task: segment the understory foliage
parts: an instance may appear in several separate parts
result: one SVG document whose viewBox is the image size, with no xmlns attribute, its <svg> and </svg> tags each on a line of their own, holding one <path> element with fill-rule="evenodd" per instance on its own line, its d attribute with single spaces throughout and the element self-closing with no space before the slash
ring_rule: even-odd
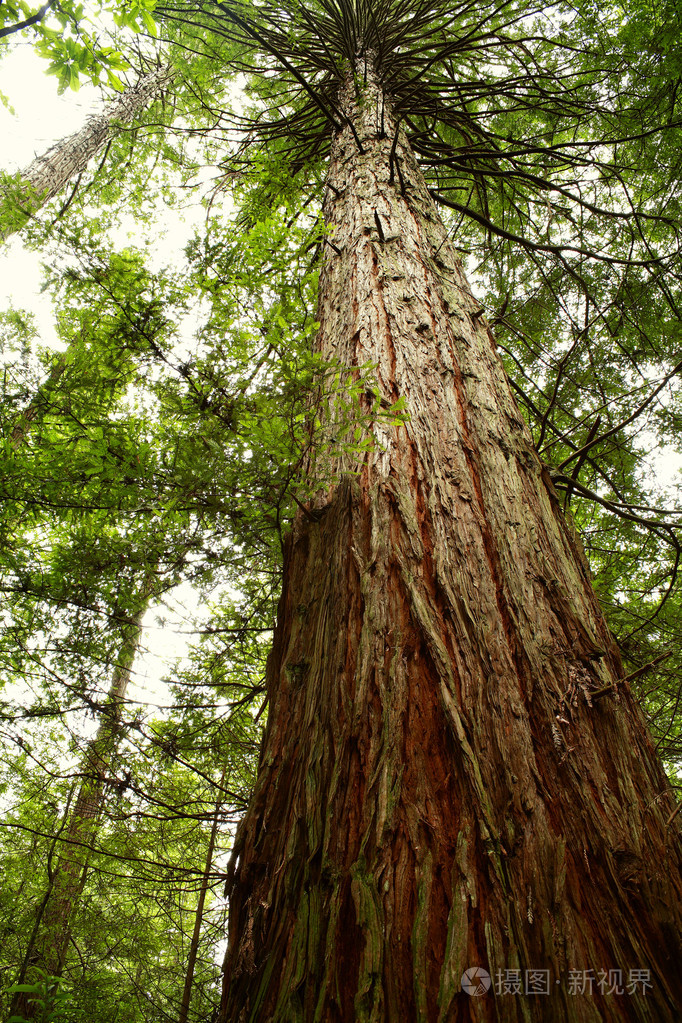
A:
<svg viewBox="0 0 682 1023">
<path fill-rule="evenodd" d="M 95 828 L 81 851 L 84 885 L 72 917 L 61 991 L 44 984 L 54 1018 L 76 1021 L 138 1021 L 177 1019 L 201 885 L 207 890 L 189 1019 L 209 1019 L 218 1002 L 225 910 L 223 891 L 234 827 L 248 800 L 265 716 L 263 676 L 279 591 L 283 536 L 338 450 L 360 446 L 364 420 L 403 414 L 373 400 L 372 365 L 354 373 L 313 356 L 319 255 L 334 242 L 319 220 L 339 83 L 359 48 L 371 52 L 398 125 L 407 135 L 473 281 L 538 448 L 585 548 L 600 600 L 673 782 L 682 759 L 682 641 L 680 455 L 682 332 L 680 281 L 680 64 L 677 6 L 632 0 L 606 10 L 589 1 L 538 7 L 524 0 L 480 5 L 412 0 L 206 3 L 127 6 L 107 50 L 81 25 L 82 10 L 54 4 L 36 21 L 26 4 L 1 5 L 1 33 L 10 45 L 25 31 L 49 59 L 63 87 L 86 74 L 119 87 L 118 72 L 167 61 L 178 71 L 174 89 L 109 146 L 104 158 L 28 226 L 27 240 L 44 255 L 46 289 L 53 295 L 56 351 L 40 343 L 44 328 L 29 311 L 9 307 L 1 316 L 0 558 L 2 565 L 0 827 L 0 1013 L 6 1015 L 34 943 L 59 863 L 75 849 L 64 840 L 97 727 L 110 727 Z M 195 222 L 192 235 L 175 257 L 150 222 L 186 207 Z M 112 711 L 111 686 L 134 622 L 142 621 L 127 692 Z M 121 220 L 137 216 L 136 245 L 122 242 Z M 219 822 L 213 858 L 206 860 L 214 818 Z M 183 637 L 174 659 L 170 636 Z"/>
</svg>

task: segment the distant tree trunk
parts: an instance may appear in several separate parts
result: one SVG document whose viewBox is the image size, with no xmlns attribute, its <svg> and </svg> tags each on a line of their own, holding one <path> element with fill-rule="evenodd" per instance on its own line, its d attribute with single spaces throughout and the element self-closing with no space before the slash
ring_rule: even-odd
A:
<svg viewBox="0 0 682 1023">
<path fill-rule="evenodd" d="M 187 1023 L 201 933 L 205 903 L 211 876 L 216 840 L 219 828 L 220 814 L 223 802 L 223 790 L 227 769 L 227 764 L 223 769 L 219 785 L 219 794 L 214 813 L 209 841 L 196 910 L 192 937 L 190 943 L 182 999 L 177 1023 Z"/>
<path fill-rule="evenodd" d="M 46 379 L 40 386 L 34 396 L 18 418 L 9 435 L 10 444 L 15 448 L 20 448 L 36 421 L 50 406 L 50 399 L 53 390 L 63 375 L 68 363 L 67 352 L 56 354 L 49 373 Z"/>
<path fill-rule="evenodd" d="M 4 241 L 17 231 L 47 202 L 59 193 L 77 175 L 85 170 L 92 159 L 115 135 L 118 128 L 132 121 L 172 79 L 172 71 L 166 66 L 141 78 L 138 83 L 113 100 L 101 114 L 91 116 L 79 131 L 57 143 L 27 166 L 10 185 L 6 184 L 0 192 L 0 242 Z"/>
<path fill-rule="evenodd" d="M 32 983 L 42 974 L 61 976 L 71 934 L 73 917 L 85 883 L 92 848 L 98 832 L 106 785 L 111 777 L 112 760 L 119 740 L 123 710 L 133 664 L 138 651 L 142 622 L 152 590 L 151 575 L 142 590 L 140 609 L 124 628 L 121 647 L 96 735 L 88 744 L 80 770 L 81 780 L 76 797 L 60 837 L 62 851 L 50 873 L 48 890 L 43 900 L 18 979 L 17 984 Z M 19 993 L 13 1000 L 10 1014 L 16 1013 L 28 1020 L 38 1019 L 38 1006 L 24 993 Z"/>
<path fill-rule="evenodd" d="M 409 417 L 403 425 L 375 426 L 375 450 L 340 465 L 341 478 L 297 522 L 286 551 L 283 591 L 268 672 L 270 711 L 253 800 L 238 833 L 220 1023 L 398 1021 L 675 1021 L 682 1011 L 682 854 L 673 797 L 623 676 L 619 655 L 594 595 L 587 566 L 510 391 L 496 347 L 406 141 L 392 119 L 389 102 L 362 61 L 338 100 L 349 122 L 334 138 L 325 204 L 329 236 L 320 284 L 318 345 L 324 355 L 354 367 L 373 362 L 384 403 L 404 398 Z M 465 969 L 487 969 L 493 984 L 485 995 L 471 996 L 461 988 Z M 523 990 L 532 970 L 547 971 L 548 994 L 513 994 L 516 970 Z M 631 970 L 650 971 L 650 987 L 627 993 Z"/>
</svg>

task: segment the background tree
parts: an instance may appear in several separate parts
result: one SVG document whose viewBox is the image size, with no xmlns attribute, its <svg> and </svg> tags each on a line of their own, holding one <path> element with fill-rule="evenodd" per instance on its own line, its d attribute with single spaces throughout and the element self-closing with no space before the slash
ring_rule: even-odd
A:
<svg viewBox="0 0 682 1023">
<path fill-rule="evenodd" d="M 271 830 L 241 850 L 241 882 L 251 870 L 273 879 L 260 907 L 246 899 L 245 883 L 232 901 L 236 923 L 230 960 L 241 972 L 230 995 L 238 1003 L 245 990 L 259 1013 L 271 998 L 282 1015 L 314 990 L 319 1012 L 334 1012 L 333 969 L 349 982 L 337 985 L 342 1012 L 380 1016 L 390 993 L 423 1017 L 445 1018 L 463 1003 L 455 967 L 436 984 L 425 950 L 445 947 L 450 962 L 471 965 L 468 955 L 503 947 L 503 913 L 513 922 L 515 950 L 499 963 L 530 962 L 550 945 L 559 970 L 572 964 L 592 966 L 596 908 L 576 935 L 568 892 L 604 880 L 603 920 L 648 896 L 634 893 L 664 882 L 646 867 L 650 852 L 632 851 L 633 836 L 611 820 L 630 767 L 608 762 L 611 753 L 593 748 L 596 717 L 604 727 L 620 729 L 606 661 L 619 667 L 598 615 L 587 626 L 583 615 L 589 592 L 575 587 L 575 576 L 585 579 L 575 539 L 556 516 L 552 487 L 538 484 L 536 463 L 496 369 L 491 391 L 479 370 L 489 352 L 479 303 L 466 296 L 465 286 L 409 153 L 411 147 L 428 175 L 427 185 L 450 211 L 448 225 L 503 341 L 514 385 L 557 485 L 581 530 L 627 661 L 622 673 L 657 688 L 650 694 L 650 714 L 663 718 L 675 706 L 675 659 L 658 660 L 677 631 L 676 506 L 661 514 L 660 494 L 643 486 L 641 457 L 651 445 L 652 428 L 665 441 L 675 433 L 676 338 L 676 64 L 667 44 L 674 16 L 608 19 L 603 12 L 554 8 L 551 17 L 532 23 L 533 12 L 521 4 L 496 11 L 359 5 L 295 11 L 208 6 L 183 10 L 185 41 L 174 43 L 217 54 L 225 39 L 232 67 L 257 72 L 249 81 L 248 146 L 236 151 L 227 139 L 224 188 L 230 187 L 242 210 L 239 238 L 209 225 L 191 249 L 186 294 L 202 295 L 199 334 L 205 345 L 190 356 L 145 344 L 155 406 L 163 408 L 163 430 L 145 423 L 140 467 L 127 457 L 123 474 L 143 488 L 124 507 L 157 523 L 160 496 L 193 523 L 210 519 L 218 544 L 191 555 L 194 577 L 206 592 L 226 554 L 245 594 L 242 612 L 202 628 L 230 640 L 216 660 L 238 663 L 245 677 L 258 679 L 262 654 L 249 629 L 264 627 L 276 584 L 280 534 L 302 504 L 283 607 L 301 619 L 284 654 L 287 618 L 269 666 L 272 709 L 262 779 L 276 770 L 292 806 L 281 809 L 289 848 L 282 853 Z M 327 606 L 340 621 L 351 620 L 348 675 L 367 680 L 366 694 L 380 691 L 377 651 L 389 646 L 387 685 L 420 686 L 406 699 L 404 716 L 380 717 L 389 700 L 357 698 L 358 716 L 328 711 L 335 748 L 363 778 L 358 804 L 349 805 L 350 849 L 330 857 L 338 813 L 325 820 L 320 809 L 339 797 L 341 768 L 330 769 L 318 694 L 344 693 L 328 678 L 315 689 L 321 645 L 308 648 L 320 602 L 289 597 L 305 575 L 303 545 L 309 540 L 312 595 L 325 587 L 314 545 L 347 566 L 346 589 L 332 590 Z M 291 229 L 312 262 L 319 241 L 313 228 L 334 144 L 327 220 L 338 225 L 325 236 L 320 345 L 331 366 L 320 374 L 321 360 L 304 355 L 314 328 L 308 308 L 311 276 L 296 285 Z M 116 855 L 126 856 L 140 890 L 156 895 L 159 912 L 171 914 L 163 884 L 178 872 L 154 854 L 152 814 L 141 786 L 136 796 L 146 805 Z M 74 510 L 106 498 L 117 412 L 80 438 L 80 464 L 94 484 L 86 499 L 68 497 Z M 47 473 L 50 446 L 40 464 L 52 494 L 37 485 L 39 473 L 16 473 L 5 493 L 14 502 L 18 480 L 25 502 L 56 517 L 69 489 L 57 486 L 59 461 Z M 400 843 L 413 904 L 393 905 L 388 941 L 366 942 L 391 904 L 395 863 L 378 874 L 380 856 Z M 323 938 L 330 943 L 343 931 L 358 937 L 330 959 L 330 973 L 317 977 L 302 950 L 307 926 L 315 941 L 315 920 L 332 921 Z M 629 1011 L 631 1003 L 568 996 L 565 989 L 552 1000 L 551 1017 Z M 409 757 L 415 733 L 473 792 L 464 809 L 418 751 Z M 338 351 L 334 315 L 351 322 L 349 281 L 367 280 L 372 302 L 357 291 L 360 329 L 345 332 L 357 351 Z M 524 585 L 538 587 L 549 633 L 542 650 L 527 641 L 530 602 L 517 597 Z M 94 1008 L 97 992 L 125 987 L 133 958 L 118 959 L 122 971 L 104 981 L 95 956 L 79 1001 L 89 987 Z M 100 843 L 97 871 L 82 901 L 82 928 L 90 905 L 107 903 L 105 884 L 97 885 L 116 857 Z M 506 502 L 518 491 L 514 459 L 527 485 L 522 496 L 540 495 L 502 524 L 498 488 L 502 479 Z M 383 359 L 382 327 L 371 312 L 384 308 L 393 338 L 409 345 L 410 359 Z M 453 529 L 467 529 L 458 554 L 441 537 L 442 509 L 456 507 Z M 583 777 L 591 774 L 608 820 L 585 826 L 577 810 L 594 820 Z M 217 95 L 196 80 L 207 123 L 223 133 Z M 267 961 L 282 965 L 277 997 L 255 949 L 268 945 L 282 952 Z M 546 838 L 553 867 L 538 883 L 528 881 L 531 861 Z M 507 535 L 541 508 L 534 550 Z M 441 822 L 470 813 L 466 855 Z M 655 841 L 677 825 L 673 809 L 653 803 Z M 361 53 L 351 91 L 348 75 L 361 37 L 374 49 L 376 80 Z M 557 772 L 563 785 L 563 812 L 552 803 L 548 824 L 544 791 Z M 170 940 L 163 963 L 176 980 L 176 1006 L 185 971 Z M 355 554 L 344 546 L 343 493 L 349 494 Z M 460 690 L 447 673 L 448 657 L 470 644 L 471 656 L 460 655 Z M 409 260 L 410 224 L 420 223 L 419 272 Z M 499 552 L 502 570 L 493 589 L 483 553 Z M 368 231 L 360 245 L 346 243 L 350 214 Z M 385 805 L 386 834 L 361 829 Z M 671 1012 L 659 973 L 654 1015 Z M 372 187 L 348 188 L 346 175 L 368 172 Z M 196 872 L 204 871 L 205 836 L 196 831 Z M 452 377 L 463 397 L 464 412 L 448 404 Z M 145 966 L 133 986 L 147 1012 Z M 165 724 L 145 730 L 152 749 L 164 737 Z M 388 970 L 409 944 L 411 960 L 405 969 Z M 450 461 L 434 457 L 430 423 Z M 410 403 L 410 418 L 399 427 L 401 390 Z M 243 576 L 255 553 L 266 575 Z M 442 729 L 425 725 L 411 709 L 427 710 Z M 285 729 L 279 714 L 286 696 L 294 710 Z M 445 903 L 467 912 L 468 926 L 450 916 Z M 349 395 L 328 382 L 357 377 Z M 369 494 L 374 534 L 357 494 Z M 571 570 L 547 537 L 560 535 Z M 194 729 L 193 700 L 177 704 Z M 515 756 L 530 717 L 532 742 Z M 659 730 L 669 754 L 676 755 L 665 722 Z M 521 585 L 512 562 L 532 566 Z M 462 732 L 451 728 L 453 692 Z M 628 972 L 628 950 L 610 959 Z M 417 977 L 395 995 L 395 977 Z M 448 354 L 452 324 L 458 326 L 454 357 Z M 308 836 L 288 824 L 300 812 Z M 382 570 L 395 604 L 388 615 Z M 516 1000 L 503 1007 L 512 1017 L 523 1010 Z M 376 490 L 367 489 L 370 465 L 376 468 Z M 305 757 L 290 749 L 305 734 Z M 292 907 L 306 907 L 291 931 Z M 624 66 L 635 69 L 618 92 Z M 424 696 L 436 688 L 447 706 Z M 205 801 L 207 825 L 216 795 Z M 386 639 L 375 630 L 386 614 Z M 481 554 L 480 571 L 473 571 L 473 552 Z M 167 748 L 174 757 L 177 740 L 168 735 Z M 88 948 L 98 949 L 93 922 Z M 427 302 L 422 281 L 427 274 L 431 296 Z M 464 932 L 473 948 L 455 944 Z M 637 18 L 647 26 L 639 33 L 632 27 Z M 254 608 L 265 608 L 265 618 L 254 618 Z"/>
<path fill-rule="evenodd" d="M 114 132 L 132 121 L 171 81 L 172 75 L 168 67 L 152 71 L 110 103 L 107 109 L 99 115 L 91 117 L 80 131 L 62 141 L 34 160 L 11 184 L 5 184 L 2 195 L 4 209 L 0 209 L 0 240 L 4 240 L 21 227 L 32 214 L 45 203 L 61 192 L 66 185 L 82 174 L 90 162 L 110 141 Z"/>
</svg>

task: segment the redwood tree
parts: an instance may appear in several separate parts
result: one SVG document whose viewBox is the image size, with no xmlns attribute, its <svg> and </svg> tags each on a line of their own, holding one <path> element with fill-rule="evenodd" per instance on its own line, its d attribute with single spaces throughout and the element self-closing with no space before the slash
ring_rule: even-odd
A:
<svg viewBox="0 0 682 1023">
<path fill-rule="evenodd" d="M 268 672 L 269 715 L 253 799 L 236 839 L 230 878 L 231 910 L 221 1021 L 483 1020 L 676 1020 L 682 1008 L 682 852 L 673 794 L 655 755 L 591 585 L 588 565 L 510 390 L 489 326 L 434 203 L 434 197 L 530 254 L 550 253 L 561 271 L 580 280 L 579 260 L 644 266 L 654 281 L 675 252 L 675 224 L 653 214 L 649 196 L 633 196 L 624 167 L 607 155 L 632 142 L 635 129 L 663 138 L 660 108 L 613 94 L 619 67 L 605 36 L 581 50 L 565 9 L 553 8 L 541 35 L 529 5 L 467 6 L 442 2 L 323 0 L 317 5 L 221 4 L 163 9 L 252 47 L 242 67 L 261 70 L 270 113 L 255 116 L 252 130 L 301 174 L 317 158 L 328 157 L 317 349 L 350 369 L 374 364 L 379 404 L 404 403 L 405 417 L 391 426 L 378 419 L 365 450 L 340 454 L 297 520 L 286 547 L 283 591 Z M 462 990 L 462 973 L 473 966 L 488 970 L 495 985 L 481 998 Z M 600 206 L 590 183 L 608 171 L 610 193 Z M 533 219 L 545 205 L 549 222 L 533 235 Z M 606 223 L 610 232 L 608 252 L 595 241 Z"/>
</svg>

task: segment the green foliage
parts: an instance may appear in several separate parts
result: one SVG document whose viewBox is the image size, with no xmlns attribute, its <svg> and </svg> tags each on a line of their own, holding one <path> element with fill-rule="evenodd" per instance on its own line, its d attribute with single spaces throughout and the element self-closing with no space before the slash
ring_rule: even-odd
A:
<svg viewBox="0 0 682 1023">
<path fill-rule="evenodd" d="M 587 553 L 598 592 L 671 775 L 682 758 L 680 695 L 679 485 L 657 483 L 649 458 L 657 446 L 680 450 L 679 114 L 677 8 L 635 0 L 608 9 L 588 2 L 536 10 L 519 1 L 496 7 L 354 3 L 352 32 L 339 32 L 345 4 L 287 4 L 285 33 L 278 6 L 204 5 L 199 12 L 144 3 L 110 8 L 123 40 L 144 32 L 176 70 L 174 103 L 162 98 L 111 145 L 101 171 L 30 225 L 32 244 L 47 246 L 46 287 L 53 296 L 61 354 L 43 350 L 34 318 L 14 309 L 0 318 L 3 357 L 0 466 L 0 564 L 5 602 L 0 639 L 3 827 L 0 831 L 0 970 L 18 977 L 56 866 L 69 851 L 64 835 L 96 726 L 110 719 L 115 732 L 102 782 L 104 794 L 64 970 L 69 998 L 58 1004 L 65 1021 L 109 1021 L 108 1006 L 118 1004 L 118 1023 L 175 1018 L 214 814 L 220 815 L 218 850 L 208 873 L 208 896 L 193 1007 L 208 1019 L 219 998 L 219 943 L 224 931 L 223 883 L 234 827 L 249 797 L 266 710 L 265 667 L 278 600 L 284 538 L 296 514 L 372 441 L 373 427 L 401 420 L 400 403 L 387 409 L 377 400 L 371 364 L 354 373 L 313 354 L 319 254 L 325 234 L 319 218 L 335 91 L 355 55 L 357 40 L 380 45 L 380 70 L 479 289 L 524 413 Z M 86 27 L 82 10 L 63 5 L 30 30 L 63 89 L 87 77 L 120 88 L 118 73 L 140 56 Z M 190 634 L 187 651 L 163 669 L 155 706 L 128 694 L 117 719 L 111 712 L 110 687 L 135 616 L 148 604 L 149 635 Z M 201 222 L 177 265 L 164 267 L 154 209 L 182 207 L 202 175 L 219 179 L 205 198 Z M 106 234 L 130 211 L 137 217 L 136 247 L 113 244 Z M 225 87 L 236 72 L 244 73 L 244 98 L 237 110 Z M 29 11 L 3 4 L 5 26 Z M 168 606 L 189 603 L 180 623 Z M 168 20 L 175 13 L 194 21 L 193 28 Z"/>
<path fill-rule="evenodd" d="M 14 984 L 8 990 L 8 994 L 22 993 L 26 995 L 30 1004 L 36 1008 L 34 1017 L 37 1023 L 53 1023 L 64 1019 L 70 997 L 69 993 L 65 988 L 61 977 L 44 975 L 36 984 Z M 23 1023 L 25 1017 L 11 1014 L 7 1023 Z"/>
<path fill-rule="evenodd" d="M 147 6 L 137 5 L 133 11 L 126 5 L 119 9 L 117 5 L 103 5 L 86 10 L 81 3 L 46 3 L 36 8 L 22 0 L 11 0 L 0 7 L 0 39 L 4 37 L 11 39 L 15 33 L 27 34 L 33 39 L 36 52 L 50 62 L 46 72 L 58 78 L 59 93 L 68 88 L 78 91 L 83 75 L 97 85 L 103 72 L 114 87 L 123 87 L 115 72 L 131 66 L 119 48 L 103 41 L 98 18 L 108 10 L 112 11 L 118 26 L 140 30 L 142 24 L 155 27 Z"/>
<path fill-rule="evenodd" d="M 41 41 L 36 45 L 36 51 L 50 61 L 46 72 L 56 76 L 58 80 L 58 92 L 62 93 L 68 88 L 77 92 L 81 84 L 81 76 L 87 76 L 96 86 L 99 82 L 102 71 L 106 71 L 108 82 L 118 91 L 123 91 L 124 85 L 114 72 L 128 68 L 128 61 L 111 46 L 97 47 L 92 38 L 79 32 L 77 38 L 64 35 L 63 30 L 68 23 L 66 17 L 61 16 L 62 30 L 43 28 Z M 82 8 L 78 9 L 82 16 Z"/>
</svg>

